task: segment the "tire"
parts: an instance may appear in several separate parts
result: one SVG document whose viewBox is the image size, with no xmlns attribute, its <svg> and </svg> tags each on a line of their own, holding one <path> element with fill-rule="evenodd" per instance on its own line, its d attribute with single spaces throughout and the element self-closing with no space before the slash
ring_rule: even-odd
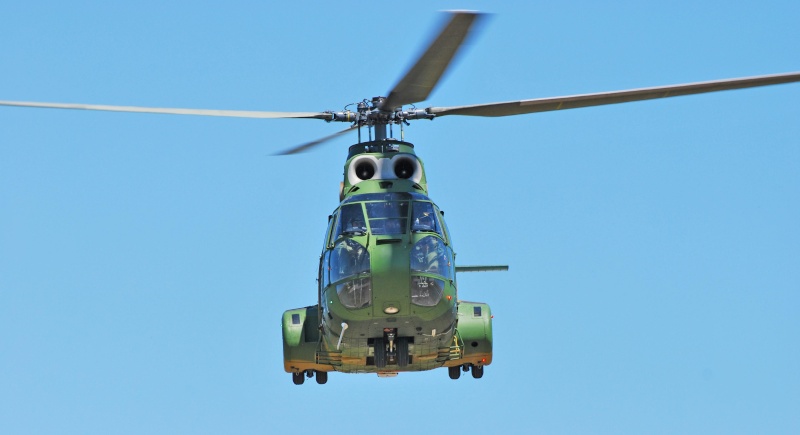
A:
<svg viewBox="0 0 800 435">
<path fill-rule="evenodd" d="M 408 366 L 409 362 L 409 341 L 407 337 L 401 337 L 397 339 L 397 365 L 402 368 Z"/>
<path fill-rule="evenodd" d="M 450 379 L 456 380 L 460 378 L 461 374 L 460 366 L 457 366 L 453 367 L 448 367 L 448 370 Z"/>
<path fill-rule="evenodd" d="M 303 372 L 299 372 L 301 373 L 292 373 L 292 379 L 294 384 L 297 385 L 301 385 L 305 382 L 305 377 Z"/>
<path fill-rule="evenodd" d="M 315 376 L 317 384 L 324 384 L 327 382 L 328 378 L 328 372 L 320 371 L 315 371 Z"/>
<path fill-rule="evenodd" d="M 383 338 L 374 338 L 374 363 L 377 368 L 382 368 L 386 367 L 387 361 L 387 355 L 385 346 L 385 342 Z"/>
<path fill-rule="evenodd" d="M 482 377 L 484 372 L 484 367 L 482 366 L 472 366 L 471 371 L 472 377 L 476 379 L 478 379 Z"/>
</svg>

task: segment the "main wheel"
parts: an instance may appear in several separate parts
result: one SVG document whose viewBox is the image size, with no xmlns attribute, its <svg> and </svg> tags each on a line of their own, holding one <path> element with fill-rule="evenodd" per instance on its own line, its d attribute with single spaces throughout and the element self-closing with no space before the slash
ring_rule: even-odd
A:
<svg viewBox="0 0 800 435">
<path fill-rule="evenodd" d="M 387 356 L 386 351 L 385 342 L 383 338 L 374 338 L 374 363 L 377 368 L 384 368 L 387 363 Z"/>
<path fill-rule="evenodd" d="M 328 378 L 328 372 L 322 371 L 315 371 L 315 375 L 316 381 L 319 384 L 324 384 L 327 382 Z"/>
<path fill-rule="evenodd" d="M 305 377 L 303 372 L 299 372 L 301 373 L 292 373 L 292 379 L 294 384 L 297 385 L 301 385 L 305 382 Z"/>
<path fill-rule="evenodd" d="M 471 369 L 471 373 L 473 378 L 478 379 L 482 377 L 484 372 L 484 367 L 482 366 L 472 366 Z"/>
<path fill-rule="evenodd" d="M 456 367 L 449 367 L 448 369 L 449 373 L 449 377 L 454 380 L 459 379 L 461 374 L 461 371 L 459 366 L 454 366 Z"/>
<path fill-rule="evenodd" d="M 397 365 L 400 367 L 407 367 L 409 363 L 409 341 L 408 337 L 399 337 L 396 342 L 397 350 Z"/>
</svg>

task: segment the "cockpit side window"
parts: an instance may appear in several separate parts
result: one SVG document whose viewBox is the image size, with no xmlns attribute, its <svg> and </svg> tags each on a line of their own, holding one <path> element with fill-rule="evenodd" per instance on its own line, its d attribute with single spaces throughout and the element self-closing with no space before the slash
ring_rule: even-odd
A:
<svg viewBox="0 0 800 435">
<path fill-rule="evenodd" d="M 446 223 L 444 219 L 444 213 L 436 208 L 436 212 L 443 231 L 445 240 L 448 245 L 452 248 L 452 240 L 450 237 L 449 230 Z"/>
<path fill-rule="evenodd" d="M 413 204 L 413 211 L 411 227 L 412 232 L 426 232 L 435 233 L 443 237 L 444 237 L 441 225 L 438 218 L 438 214 L 435 209 L 434 205 L 430 202 L 414 201 Z"/>
<path fill-rule="evenodd" d="M 328 227 L 325 236 L 325 247 L 328 248 L 332 247 L 335 239 L 332 232 L 335 227 L 338 220 L 338 212 L 329 217 Z"/>
<path fill-rule="evenodd" d="M 360 203 L 342 205 L 336 226 L 336 230 L 334 240 L 338 240 L 339 237 L 343 235 L 362 235 L 366 234 L 367 229 L 362 208 Z"/>
</svg>

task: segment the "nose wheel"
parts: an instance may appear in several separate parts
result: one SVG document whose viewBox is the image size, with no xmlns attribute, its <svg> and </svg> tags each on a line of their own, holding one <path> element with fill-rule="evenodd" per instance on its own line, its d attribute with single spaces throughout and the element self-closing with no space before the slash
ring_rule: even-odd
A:
<svg viewBox="0 0 800 435">
<path fill-rule="evenodd" d="M 396 347 L 397 359 L 397 365 L 400 367 L 407 367 L 409 363 L 409 341 L 407 337 L 401 337 L 397 339 Z"/>
<path fill-rule="evenodd" d="M 399 367 L 408 367 L 410 360 L 409 345 L 410 341 L 408 337 L 396 337 L 396 329 L 386 328 L 384 337 L 374 339 L 374 363 L 377 368 L 384 368 L 388 365 L 396 364 Z"/>
<path fill-rule="evenodd" d="M 374 363 L 377 368 L 384 368 L 387 364 L 387 357 L 386 344 L 383 338 L 376 338 L 374 341 Z"/>
</svg>

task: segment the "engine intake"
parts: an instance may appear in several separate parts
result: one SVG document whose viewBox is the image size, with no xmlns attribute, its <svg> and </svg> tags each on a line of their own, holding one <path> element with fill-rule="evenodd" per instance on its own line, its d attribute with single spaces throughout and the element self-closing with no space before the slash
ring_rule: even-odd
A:
<svg viewBox="0 0 800 435">
<path fill-rule="evenodd" d="M 362 180 L 367 180 L 372 179 L 376 171 L 376 167 L 374 162 L 370 160 L 362 160 L 356 165 L 355 172 L 357 177 Z"/>
<path fill-rule="evenodd" d="M 418 166 L 416 160 L 409 158 L 406 157 L 402 158 L 395 159 L 394 166 L 394 172 L 398 179 L 409 179 L 413 177 L 416 171 Z"/>
</svg>

